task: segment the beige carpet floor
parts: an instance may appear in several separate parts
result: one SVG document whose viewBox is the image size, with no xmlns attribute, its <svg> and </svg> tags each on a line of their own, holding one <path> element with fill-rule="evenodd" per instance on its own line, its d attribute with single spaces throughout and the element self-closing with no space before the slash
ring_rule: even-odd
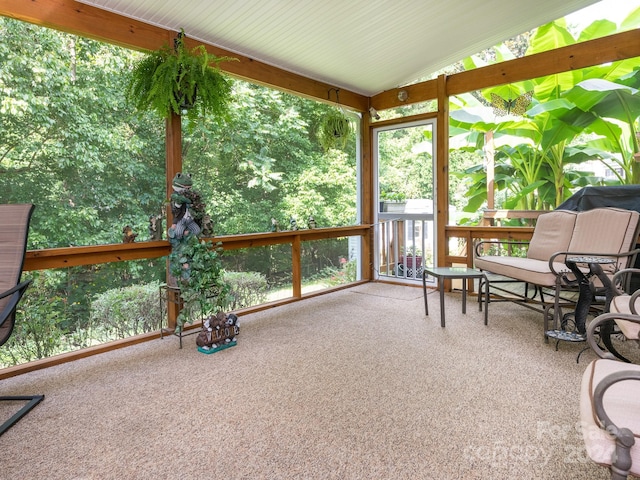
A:
<svg viewBox="0 0 640 480">
<path fill-rule="evenodd" d="M 0 395 L 44 393 L 47 397 L 25 418 L 0 438 L 0 479 L 438 479 L 606 479 L 609 473 L 587 460 L 578 426 L 578 392 L 582 373 L 594 355 L 587 351 L 577 365 L 575 357 L 585 344 L 544 344 L 541 314 L 510 304 L 492 304 L 487 327 L 472 296 L 463 317 L 459 292 L 446 295 L 447 327 L 440 328 L 438 294 L 429 295 L 431 316 L 425 317 L 420 289 L 386 284 L 368 284 L 242 317 L 238 346 L 207 356 L 195 349 L 195 336 L 187 337 L 181 351 L 174 336 L 0 381 Z M 2 419 L 11 413 L 1 406 Z"/>
</svg>

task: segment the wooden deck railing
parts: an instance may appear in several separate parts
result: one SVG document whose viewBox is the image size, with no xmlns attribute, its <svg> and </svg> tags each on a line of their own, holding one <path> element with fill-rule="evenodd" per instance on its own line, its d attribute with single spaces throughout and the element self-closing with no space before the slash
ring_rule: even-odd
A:
<svg viewBox="0 0 640 480">
<path fill-rule="evenodd" d="M 112 244 L 89 246 L 68 247 L 38 250 L 29 250 L 26 254 L 24 267 L 25 271 L 39 270 L 133 260 L 162 257 L 170 254 L 170 246 L 167 240 L 121 244 Z M 209 239 L 215 242 L 222 242 L 224 250 L 230 250 L 271 245 L 288 244 L 295 245 L 299 242 L 353 236 L 364 236 L 370 228 L 367 224 L 354 226 L 290 231 L 259 233 L 213 237 Z"/>
<path fill-rule="evenodd" d="M 29 271 L 113 262 L 163 257 L 171 253 L 168 241 L 155 241 L 126 244 L 117 244 L 60 248 L 27 251 L 24 270 Z M 293 298 L 254 308 L 258 310 L 294 301 L 303 297 L 301 291 L 301 273 L 300 242 L 355 236 L 371 238 L 372 225 L 356 225 L 355 226 L 306 230 L 261 233 L 214 237 L 213 241 L 221 241 L 225 250 L 231 250 L 272 245 L 290 244 L 292 249 Z M 445 256 L 447 265 L 460 264 L 473 265 L 473 245 L 479 240 L 497 238 L 501 239 L 530 240 L 533 231 L 532 227 L 490 227 L 446 226 L 445 231 L 446 240 L 462 239 L 463 246 L 458 253 Z M 88 356 L 145 341 L 159 337 L 158 331 L 44 359 L 0 370 L 0 379 L 74 360 Z M 364 276 L 364 281 L 370 280 Z"/>
<path fill-rule="evenodd" d="M 24 271 L 30 271 L 124 261 L 163 257 L 170 253 L 169 241 L 150 241 L 136 243 L 58 248 L 28 251 L 25 258 Z M 212 237 L 213 242 L 222 242 L 224 250 L 231 250 L 272 245 L 290 244 L 292 253 L 292 269 L 293 297 L 258 306 L 245 309 L 244 314 L 302 299 L 301 242 L 356 236 L 368 238 L 371 227 L 367 225 L 355 225 L 353 226 L 304 230 L 260 233 Z M 160 331 L 144 334 L 46 358 L 16 366 L 0 369 L 0 380 L 5 378 L 75 360 L 92 355 L 154 339 L 160 337 Z M 304 295 L 305 298 L 346 287 L 340 286 L 320 292 L 316 292 Z M 366 278 L 356 283 L 361 283 L 370 279 Z"/>
<path fill-rule="evenodd" d="M 473 251 L 475 244 L 479 241 L 487 239 L 498 239 L 527 241 L 531 239 L 533 232 L 533 227 L 508 227 L 486 226 L 445 226 L 445 236 L 448 248 L 451 239 L 462 239 L 464 243 L 460 247 L 456 255 L 450 254 L 447 248 L 446 265 L 461 264 L 471 267 L 473 266 Z"/>
<path fill-rule="evenodd" d="M 24 271 L 39 270 L 162 257 L 170 253 L 169 241 L 149 241 L 136 243 L 70 247 L 28 251 L 25 260 Z M 259 233 L 213 237 L 212 240 L 222 242 L 223 248 L 227 250 L 285 244 L 290 244 L 292 248 L 292 261 L 293 297 L 301 297 L 300 242 L 352 236 L 372 236 L 372 227 L 368 225 L 354 225 L 354 226 L 305 230 Z M 489 239 L 530 240 L 534 227 L 461 226 L 445 226 L 445 235 L 448 243 L 452 239 L 461 239 L 463 244 L 456 253 L 450 253 L 447 247 L 446 265 L 459 264 L 473 266 L 473 247 L 478 240 Z"/>
</svg>

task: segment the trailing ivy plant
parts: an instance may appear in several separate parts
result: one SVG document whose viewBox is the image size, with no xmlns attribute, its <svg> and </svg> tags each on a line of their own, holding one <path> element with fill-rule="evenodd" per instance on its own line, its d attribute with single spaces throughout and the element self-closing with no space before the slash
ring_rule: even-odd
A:
<svg viewBox="0 0 640 480">
<path fill-rule="evenodd" d="M 354 131 L 351 119 L 347 116 L 341 108 L 335 108 L 330 111 L 323 119 L 320 125 L 318 137 L 320 143 L 327 151 L 331 148 L 344 148 L 347 141 Z"/>
<path fill-rule="evenodd" d="M 237 59 L 229 57 L 218 57 L 207 52 L 204 45 L 200 45 L 190 50 L 185 46 L 183 30 L 175 39 L 173 48 L 166 45 L 156 51 L 151 52 L 134 65 L 125 93 L 128 100 L 140 111 L 154 111 L 163 118 L 167 118 L 173 113 L 180 115 L 186 114 L 190 120 L 194 120 L 199 116 L 207 114 L 222 116 L 226 113 L 231 95 L 231 83 L 219 70 L 219 63 Z"/>
<path fill-rule="evenodd" d="M 171 275 L 175 278 L 180 289 L 183 307 L 177 318 L 177 327 L 179 332 L 185 323 L 189 323 L 194 319 L 204 318 L 210 315 L 214 315 L 225 308 L 229 301 L 230 285 L 224 281 L 224 272 L 220 257 L 222 248 L 219 244 L 215 245 L 210 241 L 204 240 L 193 234 L 187 234 L 179 244 L 173 248 L 169 258 L 169 266 Z"/>
</svg>

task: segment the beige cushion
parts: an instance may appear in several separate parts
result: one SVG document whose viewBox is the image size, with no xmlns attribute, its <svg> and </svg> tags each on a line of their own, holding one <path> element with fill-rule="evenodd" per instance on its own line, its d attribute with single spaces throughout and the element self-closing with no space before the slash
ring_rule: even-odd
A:
<svg viewBox="0 0 640 480">
<path fill-rule="evenodd" d="M 616 319 L 615 321 L 626 338 L 635 340 L 640 339 L 640 323 L 636 323 L 628 320 L 620 320 Z M 613 298 L 610 307 L 610 312 L 615 313 L 619 313 L 632 314 L 630 303 L 631 295 L 621 295 Z M 636 298 L 635 305 L 636 312 L 640 312 L 640 297 Z"/>
<path fill-rule="evenodd" d="M 558 210 L 539 215 L 527 253 L 527 258 L 548 261 L 552 254 L 561 251 L 567 251 L 571 240 L 577 215 L 577 212 L 565 210 Z M 563 262 L 565 257 L 558 257 L 558 261 Z"/>
<path fill-rule="evenodd" d="M 572 252 L 599 254 L 627 252 L 635 248 L 635 243 L 637 239 L 637 230 L 640 214 L 635 211 L 613 208 L 599 208 L 591 210 L 580 212 L 576 220 L 574 231 L 568 250 Z M 627 256 L 618 262 L 617 269 L 626 268 L 630 260 Z"/>
<path fill-rule="evenodd" d="M 599 381 L 607 375 L 622 370 L 631 370 L 640 371 L 640 365 L 635 365 L 613 360 L 597 359 L 589 364 L 583 376 L 580 395 L 580 414 L 582 431 L 586 449 L 589 456 L 594 462 L 603 465 L 610 465 L 612 455 L 615 449 L 615 441 L 600 425 L 595 416 L 593 404 L 593 393 Z M 631 449 L 632 464 L 631 473 L 637 476 L 640 475 L 640 440 L 639 436 L 640 428 L 640 381 L 630 381 L 621 381 L 614 385 L 605 393 L 604 400 L 605 410 L 616 426 L 629 428 L 634 434 L 636 438 L 635 444 Z"/>
<path fill-rule="evenodd" d="M 555 287 L 556 278 L 549 268 L 549 264 L 548 260 L 540 260 L 528 258 L 501 256 L 483 256 L 475 258 L 475 267 L 479 269 L 518 280 L 528 282 L 532 284 L 548 287 Z M 554 266 L 558 271 L 568 271 L 567 267 L 562 263 L 555 263 Z"/>
</svg>

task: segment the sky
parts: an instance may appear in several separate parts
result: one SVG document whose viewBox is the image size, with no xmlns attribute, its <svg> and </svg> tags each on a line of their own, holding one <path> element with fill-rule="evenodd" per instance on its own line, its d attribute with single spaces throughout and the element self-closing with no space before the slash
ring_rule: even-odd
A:
<svg viewBox="0 0 640 480">
<path fill-rule="evenodd" d="M 621 21 L 625 18 L 634 10 L 640 7 L 640 0 L 603 0 L 566 17 L 567 24 L 571 25 L 575 23 L 581 27 L 588 25 L 594 21 L 600 19 L 607 19 L 612 21 L 619 25 Z"/>
</svg>

